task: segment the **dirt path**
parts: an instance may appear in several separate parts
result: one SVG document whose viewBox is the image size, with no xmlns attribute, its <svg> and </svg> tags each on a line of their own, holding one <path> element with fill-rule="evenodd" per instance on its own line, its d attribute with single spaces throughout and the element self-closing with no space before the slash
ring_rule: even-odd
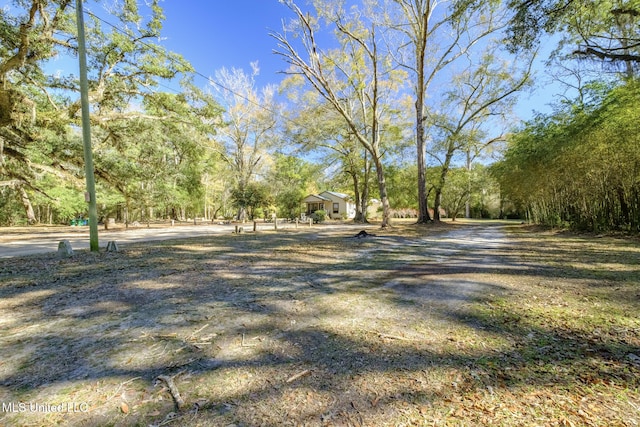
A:
<svg viewBox="0 0 640 427">
<path fill-rule="evenodd" d="M 391 250 L 397 252 L 398 265 L 395 267 L 400 274 L 384 286 L 402 292 L 408 296 L 419 297 L 448 304 L 452 309 L 456 305 L 473 299 L 483 292 L 488 292 L 493 282 L 484 280 L 485 276 L 495 275 L 504 269 L 507 262 L 503 256 L 509 245 L 503 226 L 473 227 L 456 227 L 446 233 L 435 236 L 426 236 L 412 242 L 400 241 L 390 245 Z"/>
</svg>

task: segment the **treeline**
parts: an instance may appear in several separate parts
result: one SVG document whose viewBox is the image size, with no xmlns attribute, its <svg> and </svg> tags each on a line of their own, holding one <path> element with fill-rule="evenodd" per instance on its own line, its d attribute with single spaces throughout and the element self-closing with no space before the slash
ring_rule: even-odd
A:
<svg viewBox="0 0 640 427">
<path fill-rule="evenodd" d="M 183 57 L 162 47 L 164 13 L 158 1 L 108 3 L 102 11 L 109 23 L 93 13 L 87 15 L 90 116 L 99 219 L 113 218 L 124 223 L 147 220 L 232 217 L 245 220 L 272 213 L 289 218 L 300 214 L 302 198 L 309 193 L 331 190 L 352 194 L 357 206 L 356 217 L 365 222 L 370 199 L 380 200 L 382 226 L 387 224 L 391 209 L 418 209 L 418 221 L 439 220 L 440 207 L 457 215 L 462 203 L 471 210 L 470 166 L 499 134 L 517 93 L 529 82 L 532 55 L 524 61 L 510 61 L 499 39 L 504 36 L 505 5 L 486 0 L 442 5 L 438 14 L 427 13 L 438 2 L 378 3 L 388 20 L 366 2 L 348 10 L 338 1 L 313 1 L 301 8 L 289 0 L 283 13 L 291 18 L 280 33 L 272 33 L 276 50 L 289 72 L 281 86 L 255 87 L 258 64 L 251 64 L 252 72 L 222 68 L 201 88 L 192 81 L 199 75 Z M 0 225 L 68 222 L 86 215 L 83 145 L 80 136 L 79 80 L 72 72 L 50 72 L 51 66 L 57 58 L 76 58 L 78 47 L 73 3 L 62 0 L 12 1 L 13 6 L 0 10 Z M 333 47 L 292 44 L 288 40 L 304 39 L 316 42 L 315 31 L 334 35 Z M 409 170 L 392 194 L 386 187 L 387 169 Z M 173 94 L 162 91 L 167 83 L 177 84 L 180 78 L 180 89 Z M 422 32 L 423 16 L 429 16 L 432 31 Z M 425 180 L 427 165 L 437 165 L 438 170 Z M 413 68 L 415 58 L 423 58 L 423 67 Z M 462 174 L 456 168 L 464 162 L 467 171 Z M 309 19 L 322 25 L 303 25 Z M 316 165 L 303 160 L 312 157 Z M 433 216 L 427 214 L 429 201 Z M 449 44 L 433 43 L 447 39 Z"/>
<path fill-rule="evenodd" d="M 503 160 L 493 167 L 494 174 L 500 183 L 503 196 L 513 204 L 515 209 L 534 222 L 551 226 L 567 226 L 590 231 L 613 230 L 640 231 L 640 87 L 640 80 L 630 79 L 612 88 L 594 84 L 589 88 L 587 101 L 577 101 L 563 105 L 552 114 L 537 117 L 512 136 Z"/>
<path fill-rule="evenodd" d="M 354 195 L 357 220 L 366 221 L 369 200 L 379 199 L 382 227 L 396 210 L 401 216 L 417 209 L 417 222 L 439 221 L 440 216 L 525 217 L 540 223 L 592 229 L 638 229 L 638 82 L 633 80 L 640 65 L 637 5 L 612 4 L 610 8 L 580 1 L 559 5 L 559 0 L 497 2 L 489 0 L 378 2 L 357 2 L 359 6 L 346 8 L 339 0 L 306 1 L 303 11 L 294 0 L 283 1 L 290 20 L 273 36 L 275 51 L 288 71 L 280 86 L 255 87 L 258 64 L 251 64 L 252 72 L 222 68 L 201 88 L 193 82 L 199 74 L 183 57 L 162 47 L 164 12 L 158 2 L 108 2 L 102 13 L 118 25 L 110 25 L 94 14 L 87 18 L 90 115 L 99 217 L 126 222 L 200 217 L 250 219 L 275 213 L 280 217 L 298 216 L 304 195 L 329 189 Z M 74 2 L 63 0 L 14 0 L 11 7 L 0 10 L 0 225 L 67 222 L 86 215 L 78 76 L 50 71 L 53 60 L 77 56 Z M 627 81 L 614 87 L 593 85 L 579 101 L 561 106 L 554 114 L 538 117 L 512 136 L 504 161 L 492 168 L 493 178 L 481 163 L 501 147 L 517 94 L 530 84 L 535 45 L 542 32 L 563 33 L 561 45 L 568 57 L 592 57 L 624 71 Z M 180 89 L 167 94 L 161 88 L 180 79 Z M 331 48 L 315 44 L 332 33 Z"/>
</svg>

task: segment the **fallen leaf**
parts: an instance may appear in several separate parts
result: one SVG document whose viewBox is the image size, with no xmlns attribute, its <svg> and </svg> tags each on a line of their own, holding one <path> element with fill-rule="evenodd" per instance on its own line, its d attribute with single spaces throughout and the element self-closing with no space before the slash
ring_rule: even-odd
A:
<svg viewBox="0 0 640 427">
<path fill-rule="evenodd" d="M 122 412 L 122 413 L 127 414 L 129 413 L 129 408 L 127 404 L 128 403 L 122 402 L 120 408 Z"/>
</svg>

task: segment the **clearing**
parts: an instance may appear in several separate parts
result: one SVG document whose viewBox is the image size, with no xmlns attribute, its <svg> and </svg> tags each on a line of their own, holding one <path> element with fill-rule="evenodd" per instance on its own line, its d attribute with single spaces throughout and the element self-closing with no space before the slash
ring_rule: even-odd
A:
<svg viewBox="0 0 640 427">
<path fill-rule="evenodd" d="M 361 228 L 320 227 L 129 244 L 116 253 L 77 252 L 72 258 L 59 259 L 53 254 L 0 259 L 0 426 L 132 426 L 321 426 L 483 425 L 640 426 L 640 246 L 637 239 L 578 235 L 540 230 L 512 223 L 478 222 L 435 226 L 400 225 L 389 230 L 367 229 L 376 236 L 352 238 Z"/>
</svg>

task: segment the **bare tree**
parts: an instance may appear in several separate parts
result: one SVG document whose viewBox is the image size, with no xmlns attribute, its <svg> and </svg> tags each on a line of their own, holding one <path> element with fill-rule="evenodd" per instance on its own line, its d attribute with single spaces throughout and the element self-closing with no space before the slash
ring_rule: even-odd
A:
<svg viewBox="0 0 640 427">
<path fill-rule="evenodd" d="M 370 179 L 372 167 L 369 154 L 353 136 L 349 129 L 344 126 L 344 119 L 322 98 L 314 92 L 305 97 L 304 107 L 297 114 L 296 118 L 289 121 L 289 128 L 294 140 L 300 144 L 303 150 L 320 150 L 327 153 L 323 161 L 330 165 L 340 164 L 341 172 L 350 177 L 356 208 L 354 222 L 368 223 L 367 214 L 367 209 L 369 202 Z"/>
<path fill-rule="evenodd" d="M 275 90 L 274 86 L 267 86 L 260 93 L 255 87 L 255 77 L 259 71 L 257 63 L 252 63 L 252 74 L 248 75 L 243 70 L 232 68 L 231 70 L 224 68 L 215 73 L 216 83 L 212 83 L 219 95 L 221 102 L 226 110 L 223 116 L 224 126 L 218 131 L 224 151 L 220 153 L 222 158 L 228 165 L 233 175 L 235 188 L 239 194 L 243 194 L 249 184 L 259 172 L 265 158 L 267 148 L 273 143 L 273 133 L 278 123 L 274 98 Z M 238 219 L 244 219 L 246 212 L 246 207 L 241 206 L 237 214 Z"/>
<path fill-rule="evenodd" d="M 498 60 L 495 54 L 499 46 L 495 45 L 487 48 L 480 60 L 474 58 L 468 60 L 468 69 L 455 76 L 441 107 L 441 113 L 432 119 L 432 129 L 436 129 L 440 137 L 442 158 L 440 162 L 441 168 L 439 179 L 434 185 L 435 194 L 434 203 L 434 220 L 439 221 L 442 192 L 453 157 L 458 151 L 466 151 L 468 160 L 471 151 L 480 152 L 495 142 L 505 139 L 498 125 L 508 115 L 515 100 L 513 95 L 524 88 L 530 80 L 533 57 L 522 65 Z"/>
<path fill-rule="evenodd" d="M 439 95 L 430 89 L 432 85 L 443 74 L 443 70 L 450 67 L 460 58 L 470 53 L 473 47 L 501 29 L 501 23 L 496 18 L 496 10 L 493 2 L 465 0 L 446 2 L 439 0 L 389 0 L 386 7 L 387 13 L 387 25 L 404 35 L 405 40 L 398 49 L 397 62 L 412 73 L 415 99 L 415 132 L 418 173 L 418 224 L 430 221 L 427 202 L 426 161 L 427 122 L 429 118 L 429 110 L 428 99 L 437 100 Z M 454 69 L 449 75 L 455 75 Z"/>
<path fill-rule="evenodd" d="M 295 13 L 294 27 L 284 28 L 284 33 L 275 33 L 271 35 L 278 41 L 278 47 L 274 52 L 282 57 L 290 66 L 287 73 L 301 75 L 344 119 L 350 133 L 368 152 L 375 167 L 379 193 L 383 209 L 382 228 L 390 225 L 390 208 L 382 159 L 384 154 L 382 118 L 387 112 L 384 102 L 387 89 L 391 88 L 392 74 L 388 58 L 381 49 L 380 26 L 357 11 L 349 17 L 336 2 L 318 2 L 316 6 L 316 16 L 303 12 L 292 0 L 280 0 Z M 336 51 L 325 51 L 318 45 L 316 33 L 320 19 L 325 19 L 333 25 L 337 32 L 341 48 Z M 287 36 L 288 33 L 293 33 L 301 43 L 298 48 Z M 360 109 L 353 109 L 350 104 L 355 101 L 360 103 Z"/>
</svg>

